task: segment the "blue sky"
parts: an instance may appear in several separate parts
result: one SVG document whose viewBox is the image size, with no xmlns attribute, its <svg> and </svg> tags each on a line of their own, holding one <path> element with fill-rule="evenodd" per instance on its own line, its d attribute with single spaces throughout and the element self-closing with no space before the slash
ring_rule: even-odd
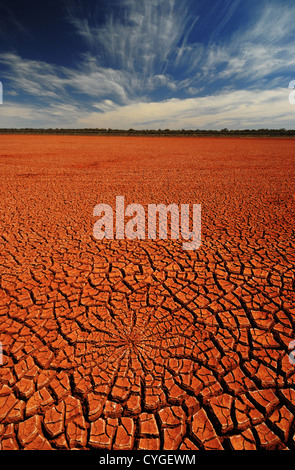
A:
<svg viewBox="0 0 295 470">
<path fill-rule="evenodd" d="M 82 128 L 87 127 L 133 129 L 196 129 L 295 128 L 295 107 L 288 102 L 288 83 L 295 78 L 295 3 L 287 0 L 138 0 L 53 0 L 49 2 L 14 0 L 0 0 L 0 79 L 3 83 L 4 101 L 0 108 L 0 127 L 47 127 Z"/>
</svg>

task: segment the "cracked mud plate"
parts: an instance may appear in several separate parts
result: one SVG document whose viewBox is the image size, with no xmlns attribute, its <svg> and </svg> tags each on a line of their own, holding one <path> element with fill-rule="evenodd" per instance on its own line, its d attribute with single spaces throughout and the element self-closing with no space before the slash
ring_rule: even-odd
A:
<svg viewBox="0 0 295 470">
<path fill-rule="evenodd" d="M 0 449 L 77 449 L 140 450 L 294 449 L 295 370 L 289 356 L 289 346 L 294 340 L 295 309 L 294 300 L 294 161 L 292 140 L 258 139 L 115 138 L 59 137 L 1 136 L 0 213 L 1 223 L 0 246 L 0 339 L 3 349 L 3 362 L 0 366 Z M 98 202 L 114 205 L 116 195 L 124 195 L 129 203 L 202 204 L 202 247 L 196 252 L 184 252 L 180 241 L 96 241 L 93 237 L 93 209 Z"/>
</svg>

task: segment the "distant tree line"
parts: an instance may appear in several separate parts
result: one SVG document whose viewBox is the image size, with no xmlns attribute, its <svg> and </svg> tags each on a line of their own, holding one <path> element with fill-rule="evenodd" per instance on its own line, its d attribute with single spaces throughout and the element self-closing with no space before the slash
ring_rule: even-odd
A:
<svg viewBox="0 0 295 470">
<path fill-rule="evenodd" d="M 137 130 L 131 129 L 127 130 L 113 129 L 88 128 L 82 129 L 71 129 L 53 128 L 45 129 L 41 128 L 37 129 L 33 128 L 24 128 L 20 129 L 14 128 L 0 128 L 0 134 L 17 134 L 40 135 L 74 135 L 105 136 L 109 135 L 116 136 L 189 136 L 193 137 L 210 136 L 235 136 L 282 137 L 291 137 L 295 136 L 295 130 L 277 129 L 258 129 L 230 130 L 226 128 L 219 130 L 202 130 L 198 129 L 194 130 L 174 130 L 168 129 L 148 130 Z"/>
</svg>

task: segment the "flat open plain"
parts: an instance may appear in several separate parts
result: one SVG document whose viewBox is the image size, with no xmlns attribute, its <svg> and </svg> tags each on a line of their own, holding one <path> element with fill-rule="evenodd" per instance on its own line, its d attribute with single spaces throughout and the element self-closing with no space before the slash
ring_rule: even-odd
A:
<svg viewBox="0 0 295 470">
<path fill-rule="evenodd" d="M 294 282 L 295 255 L 294 222 L 294 183 L 295 141 L 286 139 L 174 138 L 42 136 L 0 136 L 0 338 L 3 348 L 3 363 L 0 367 L 0 441 L 2 449 L 184 449 L 295 449 L 295 367 L 291 362 L 288 347 L 295 338 L 295 305 Z M 196 252 L 183 252 L 181 240 L 98 241 L 93 238 L 93 208 L 101 202 L 115 207 L 115 196 L 125 196 L 126 203 L 202 204 L 202 247 Z"/>
</svg>

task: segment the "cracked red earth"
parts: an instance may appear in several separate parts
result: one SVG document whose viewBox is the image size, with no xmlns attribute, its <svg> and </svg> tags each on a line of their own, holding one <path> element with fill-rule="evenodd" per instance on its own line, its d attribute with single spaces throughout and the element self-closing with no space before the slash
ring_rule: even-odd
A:
<svg viewBox="0 0 295 470">
<path fill-rule="evenodd" d="M 294 266 L 294 142 L 286 139 L 225 139 L 1 136 L 0 214 L 1 222 L 0 247 L 0 340 L 3 346 L 3 363 L 0 367 L 0 441 L 2 449 L 168 449 L 295 449 L 295 369 L 289 359 L 288 345 L 295 339 Z M 93 207 L 102 202 L 115 207 L 115 196 L 124 195 L 127 203 L 202 204 L 202 247 L 196 252 L 183 252 L 181 241 L 96 241 L 93 237 Z"/>
</svg>

